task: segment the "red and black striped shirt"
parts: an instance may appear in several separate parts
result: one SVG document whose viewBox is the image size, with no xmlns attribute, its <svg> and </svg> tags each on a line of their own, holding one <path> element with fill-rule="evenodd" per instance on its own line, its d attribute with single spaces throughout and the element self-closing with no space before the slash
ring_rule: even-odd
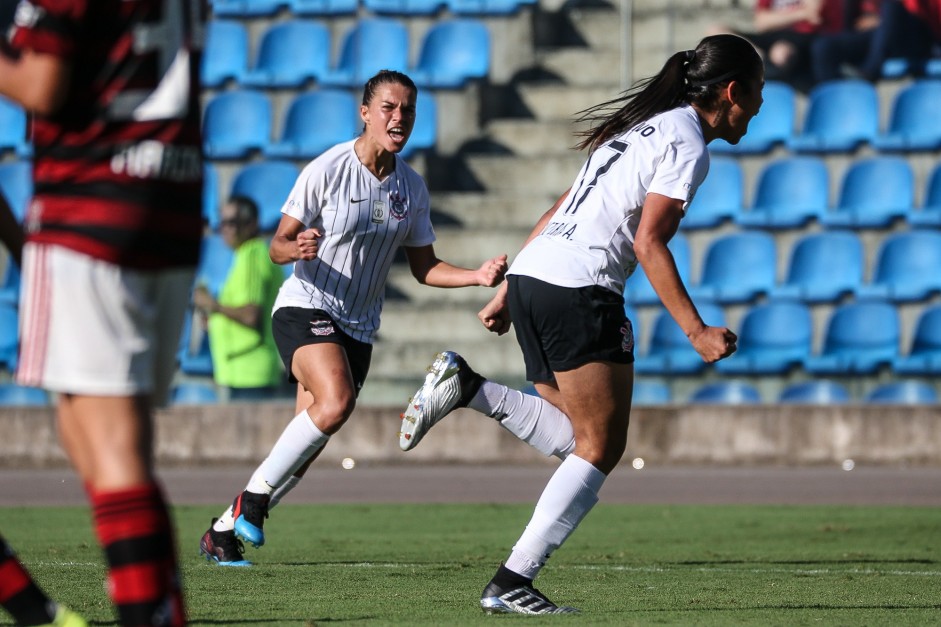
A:
<svg viewBox="0 0 941 627">
<path fill-rule="evenodd" d="M 13 48 L 60 56 L 70 64 L 70 83 L 64 105 L 53 115 L 33 119 L 35 195 L 25 221 L 29 241 L 61 245 L 121 266 L 148 269 L 196 265 L 201 231 L 202 156 L 200 130 L 198 66 L 204 31 L 205 5 L 199 0 L 22 0 L 8 37 Z"/>
</svg>

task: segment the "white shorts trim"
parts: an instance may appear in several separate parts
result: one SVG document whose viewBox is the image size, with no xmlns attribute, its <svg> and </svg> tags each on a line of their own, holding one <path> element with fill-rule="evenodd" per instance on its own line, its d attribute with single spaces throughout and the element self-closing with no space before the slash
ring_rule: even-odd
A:
<svg viewBox="0 0 941 627">
<path fill-rule="evenodd" d="M 16 376 L 17 383 L 62 393 L 109 396 L 152 395 L 156 404 L 164 402 L 176 368 L 176 359 L 183 319 L 191 298 L 194 270 L 189 268 L 147 272 L 118 266 L 63 247 L 28 243 L 24 249 L 20 320 L 20 354 Z"/>
</svg>

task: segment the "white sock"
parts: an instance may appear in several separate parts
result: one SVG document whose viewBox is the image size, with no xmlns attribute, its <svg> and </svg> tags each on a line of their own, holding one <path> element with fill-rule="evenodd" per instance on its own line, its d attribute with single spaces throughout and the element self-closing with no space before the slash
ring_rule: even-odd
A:
<svg viewBox="0 0 941 627">
<path fill-rule="evenodd" d="M 246 489 L 250 492 L 269 495 L 286 481 L 318 450 L 329 440 L 329 436 L 320 431 L 314 424 L 305 409 L 299 413 L 286 427 L 266 458 L 257 469 Z"/>
<path fill-rule="evenodd" d="M 275 507 L 285 495 L 289 492 L 300 482 L 301 478 L 295 475 L 291 475 L 282 485 L 275 489 L 275 490 L 271 495 L 269 503 L 269 510 Z"/>
<path fill-rule="evenodd" d="M 572 533 L 598 500 L 597 495 L 607 476 L 585 460 L 575 455 L 568 455 L 550 479 L 537 503 L 532 518 L 504 564 L 507 568 L 529 579 L 534 579 L 549 557 Z"/>
<path fill-rule="evenodd" d="M 520 439 L 547 456 L 554 456 L 564 459 L 574 450 L 575 444 L 573 430 L 568 416 L 546 400 L 539 397 L 526 394 L 498 383 L 486 380 L 467 406 L 498 420 L 501 425 Z"/>
</svg>

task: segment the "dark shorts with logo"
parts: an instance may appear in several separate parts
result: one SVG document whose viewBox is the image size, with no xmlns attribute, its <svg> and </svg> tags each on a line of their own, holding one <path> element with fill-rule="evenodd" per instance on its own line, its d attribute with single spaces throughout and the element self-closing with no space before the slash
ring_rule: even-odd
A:
<svg viewBox="0 0 941 627">
<path fill-rule="evenodd" d="M 272 329 L 274 338 L 291 383 L 298 382 L 292 373 L 292 362 L 295 351 L 302 346 L 325 343 L 338 344 L 345 349 L 357 395 L 367 376 L 371 361 L 372 345 L 358 341 L 341 331 L 332 318 L 324 310 L 295 307 L 282 307 L 275 311 L 272 318 Z"/>
<path fill-rule="evenodd" d="M 508 279 L 508 303 L 518 342 L 523 353 L 527 379 L 534 382 L 555 381 L 554 372 L 567 371 L 590 362 L 601 361 L 628 364 L 634 361 L 633 348 L 634 342 L 632 326 L 625 314 L 623 297 L 615 292 L 596 286 L 573 288 L 560 287 L 526 276 L 510 275 Z"/>
</svg>

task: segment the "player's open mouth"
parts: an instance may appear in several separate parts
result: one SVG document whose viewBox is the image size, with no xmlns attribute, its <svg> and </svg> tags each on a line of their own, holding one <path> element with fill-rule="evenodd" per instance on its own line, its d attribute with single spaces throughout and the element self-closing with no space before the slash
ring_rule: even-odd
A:
<svg viewBox="0 0 941 627">
<path fill-rule="evenodd" d="M 404 128 L 399 126 L 389 129 L 389 135 L 394 141 L 399 142 L 404 142 L 407 138 Z"/>
</svg>

